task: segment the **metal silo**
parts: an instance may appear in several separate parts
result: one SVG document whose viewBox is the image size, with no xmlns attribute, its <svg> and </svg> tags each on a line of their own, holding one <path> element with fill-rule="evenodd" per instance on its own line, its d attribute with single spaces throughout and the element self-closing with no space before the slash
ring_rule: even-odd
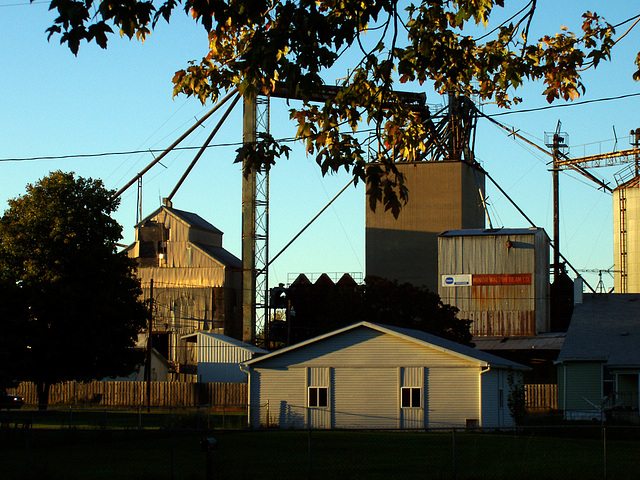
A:
<svg viewBox="0 0 640 480">
<path fill-rule="evenodd" d="M 451 230 L 441 233 L 438 238 L 438 269 L 440 282 L 438 291 L 444 303 L 454 305 L 460 310 L 458 317 L 472 320 L 471 331 L 474 336 L 530 336 L 549 331 L 549 238 L 542 228 L 524 229 L 489 229 Z"/>
<path fill-rule="evenodd" d="M 629 181 L 619 186 L 614 190 L 613 199 L 614 275 L 614 289 L 616 293 L 640 293 L 640 177 L 637 176 Z"/>
</svg>

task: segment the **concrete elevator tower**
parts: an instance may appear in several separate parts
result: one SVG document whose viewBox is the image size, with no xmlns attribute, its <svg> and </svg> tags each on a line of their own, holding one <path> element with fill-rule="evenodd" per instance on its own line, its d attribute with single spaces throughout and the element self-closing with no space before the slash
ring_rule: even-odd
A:
<svg viewBox="0 0 640 480">
<path fill-rule="evenodd" d="M 475 166 L 464 161 L 446 161 L 442 162 L 420 162 L 399 164 L 398 168 L 405 176 L 409 194 L 409 202 L 402 209 L 397 219 L 389 212 L 380 207 L 374 212 L 367 208 L 366 217 L 366 274 L 379 276 L 403 283 L 407 282 L 417 286 L 427 286 L 431 291 L 438 292 L 438 235 L 445 230 L 480 229 L 485 228 L 485 216 L 483 205 L 485 182 L 484 173 Z"/>
</svg>

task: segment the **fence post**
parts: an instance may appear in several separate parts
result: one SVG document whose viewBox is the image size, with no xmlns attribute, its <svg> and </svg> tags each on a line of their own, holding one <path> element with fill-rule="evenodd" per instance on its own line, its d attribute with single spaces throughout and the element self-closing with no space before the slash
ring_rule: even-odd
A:
<svg viewBox="0 0 640 480">
<path fill-rule="evenodd" d="M 311 433 L 311 428 L 309 428 L 308 433 L 308 479 L 310 480 L 312 476 L 312 454 Z"/>
<path fill-rule="evenodd" d="M 69 409 L 69 427 L 71 430 L 72 426 L 72 407 L 70 404 Z"/>
<path fill-rule="evenodd" d="M 453 479 L 457 479 L 457 460 L 456 439 L 456 429 L 454 426 L 452 431 L 453 451 Z"/>
<path fill-rule="evenodd" d="M 606 431 L 606 427 L 603 427 L 603 476 L 604 480 L 607 480 L 607 450 Z"/>
</svg>

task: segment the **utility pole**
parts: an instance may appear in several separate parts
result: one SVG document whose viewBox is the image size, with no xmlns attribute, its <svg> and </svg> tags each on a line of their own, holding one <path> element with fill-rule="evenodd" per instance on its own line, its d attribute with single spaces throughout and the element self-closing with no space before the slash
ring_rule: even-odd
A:
<svg viewBox="0 0 640 480">
<path fill-rule="evenodd" d="M 151 390 L 152 348 L 152 337 L 153 315 L 153 305 L 154 301 L 153 284 L 153 279 L 150 279 L 150 295 L 149 302 L 148 325 L 148 333 L 147 344 L 146 361 L 145 370 L 147 411 L 148 412 L 150 411 L 151 397 Z"/>
<path fill-rule="evenodd" d="M 635 130 L 631 130 L 630 135 L 631 133 L 632 139 L 631 143 L 635 150 L 636 148 L 635 157 L 635 176 L 640 175 L 640 150 L 637 149 L 640 147 L 640 128 L 636 128 Z"/>
<path fill-rule="evenodd" d="M 562 122 L 558 121 L 556 131 L 552 134 L 551 141 L 549 141 L 549 133 L 545 133 L 545 144 L 552 149 L 552 160 L 553 198 L 553 219 L 554 241 L 554 259 L 553 264 L 554 282 L 558 280 L 561 272 L 560 255 L 560 225 L 559 202 L 559 166 L 560 156 L 565 154 L 560 149 L 566 149 L 567 145 L 566 141 L 567 137 L 566 133 L 560 133 L 561 123 Z"/>
</svg>

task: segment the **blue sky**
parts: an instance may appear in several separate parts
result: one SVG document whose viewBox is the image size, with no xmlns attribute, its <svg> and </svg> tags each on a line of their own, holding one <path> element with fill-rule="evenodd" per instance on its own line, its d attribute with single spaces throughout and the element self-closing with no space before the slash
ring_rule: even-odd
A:
<svg viewBox="0 0 640 480">
<path fill-rule="evenodd" d="M 0 50 L 2 57 L 0 135 L 0 209 L 6 210 L 6 200 L 24 193 L 24 186 L 58 169 L 103 180 L 108 188 L 118 189 L 153 160 L 153 153 L 45 160 L 8 160 L 161 149 L 167 147 L 212 107 L 184 97 L 171 98 L 173 73 L 208 53 L 205 31 L 178 10 L 169 26 L 162 22 L 144 44 L 113 36 L 106 51 L 94 45 L 83 45 L 77 58 L 55 38 L 48 42 L 45 30 L 55 19 L 45 2 L 25 5 L 23 0 L 0 0 Z M 640 93 L 640 85 L 632 80 L 633 60 L 639 49 L 640 26 L 617 44 L 612 62 L 584 74 L 587 92 L 579 101 L 589 103 L 495 117 L 543 147 L 544 132 L 554 131 L 559 119 L 569 136 L 570 155 L 576 157 L 614 150 L 614 126 L 618 137 L 617 149 L 629 148 L 629 131 L 640 126 L 640 121 L 634 113 L 640 106 L 640 96 L 610 101 L 599 99 Z M 270 283 L 286 282 L 288 275 L 303 272 L 364 272 L 364 189 L 351 187 L 271 266 Z M 197 213 L 225 232 L 224 247 L 240 257 L 241 225 L 241 171 L 233 162 L 242 134 L 241 109 L 238 105 L 212 143 L 218 145 L 205 154 L 174 198 L 174 207 Z M 548 157 L 513 139 L 482 118 L 478 123 L 475 153 L 481 164 L 537 225 L 552 233 L 552 191 Z M 562 173 L 561 178 L 561 246 L 563 254 L 579 269 L 608 269 L 613 265 L 612 198 L 576 174 Z M 313 159 L 306 156 L 300 145 L 294 144 L 291 158 L 276 165 L 271 174 L 271 253 L 279 251 L 351 178 L 344 173 L 323 178 Z M 563 24 L 578 32 L 583 10 L 597 11 L 613 25 L 640 13 L 636 2 L 571 1 L 563 2 L 540 2 L 532 27 L 533 35 L 558 32 Z M 143 215 L 150 214 L 171 191 L 195 153 L 184 151 L 168 156 L 145 176 L 143 183 Z M 529 225 L 493 187 L 487 186 L 493 226 L 524 227 Z M 136 215 L 136 185 L 125 192 L 116 218 L 124 227 L 124 243 L 131 243 Z M 295 132 L 285 100 L 272 100 L 271 131 L 275 138 L 291 137 Z M 525 101 L 513 111 L 547 106 L 540 84 L 530 84 L 518 93 Z M 183 146 L 200 146 L 222 115 L 216 114 L 184 142 Z M 430 86 L 401 85 L 398 89 L 426 92 L 429 104 L 443 104 L 443 100 Z M 345 56 L 344 63 L 327 73 L 327 84 L 344 75 L 356 57 Z M 613 174 L 622 167 L 591 170 L 597 176 L 613 182 Z M 507 13 L 497 12 L 496 17 L 506 17 L 527 3 L 518 0 Z M 489 115 L 500 112 L 495 104 L 481 107 Z M 584 274 L 595 288 L 598 275 Z M 612 278 L 605 276 L 604 281 L 611 287 Z M 618 30 L 622 35 L 629 23 Z"/>
</svg>

